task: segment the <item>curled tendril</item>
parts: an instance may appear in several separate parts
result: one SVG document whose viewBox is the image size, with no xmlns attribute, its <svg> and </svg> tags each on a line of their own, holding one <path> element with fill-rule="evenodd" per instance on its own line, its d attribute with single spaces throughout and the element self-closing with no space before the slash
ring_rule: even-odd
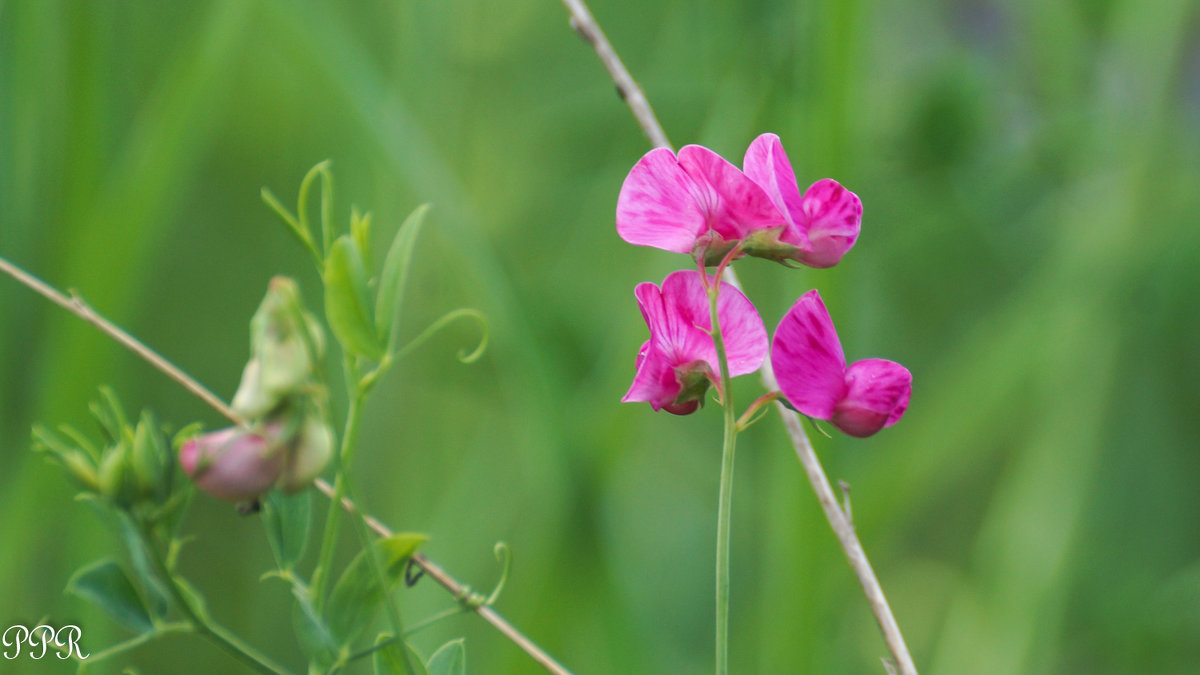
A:
<svg viewBox="0 0 1200 675">
<path fill-rule="evenodd" d="M 498 598 L 509 576 L 511 570 L 512 558 L 511 550 L 506 542 L 500 541 L 494 545 L 494 554 L 497 560 L 501 565 L 501 575 L 494 588 L 487 598 L 484 604 L 489 605 L 493 605 Z"/>
<path fill-rule="evenodd" d="M 479 342 L 473 351 L 460 350 L 457 359 L 464 364 L 472 363 L 479 359 L 486 350 L 489 338 L 490 327 L 485 315 L 480 311 L 469 308 L 460 308 L 447 313 L 431 324 L 415 338 L 395 353 L 394 359 L 398 360 L 422 344 L 444 327 L 456 320 L 462 318 L 470 318 L 477 322 L 481 330 L 481 334 Z"/>
</svg>

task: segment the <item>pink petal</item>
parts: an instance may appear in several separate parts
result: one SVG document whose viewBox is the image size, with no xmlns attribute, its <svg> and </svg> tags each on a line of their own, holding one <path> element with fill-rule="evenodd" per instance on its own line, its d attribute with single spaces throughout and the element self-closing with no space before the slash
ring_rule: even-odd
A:
<svg viewBox="0 0 1200 675">
<path fill-rule="evenodd" d="M 699 189 L 696 193 L 696 199 L 702 212 L 706 214 L 707 229 L 713 230 L 726 240 L 736 240 L 745 237 L 751 230 L 777 227 L 786 224 L 785 217 L 762 188 L 736 167 L 708 148 L 696 145 L 689 145 L 679 150 L 678 163 L 694 180 Z"/>
<path fill-rule="evenodd" d="M 844 378 L 845 358 L 830 316 L 817 291 L 812 289 L 797 301 L 778 324 L 772 343 L 772 362 L 781 391 L 796 409 L 808 416 L 825 420 L 831 419 L 838 401 L 843 398 L 846 386 Z"/>
<path fill-rule="evenodd" d="M 796 226 L 789 212 L 788 204 L 800 204 L 801 197 L 793 169 L 778 136 L 772 133 L 764 133 L 755 139 L 746 151 L 743 162 L 743 168 L 746 175 L 764 189 L 774 204 L 786 217 L 788 227 L 781 239 L 806 251 L 810 249 L 809 241 L 805 233 Z"/>
<path fill-rule="evenodd" d="M 820 268 L 830 267 L 837 264 L 843 256 L 854 244 L 859 234 L 862 215 L 862 201 L 852 192 L 846 189 L 836 181 L 827 178 L 818 181 L 808 188 L 803 197 L 794 205 L 789 205 L 791 217 L 805 233 L 811 246 L 811 253 L 806 253 L 800 261 L 810 266 Z"/>
<path fill-rule="evenodd" d="M 907 408 L 911 392 L 911 373 L 899 363 L 881 359 L 866 359 L 853 363 L 845 372 L 846 393 L 842 401 L 838 403 L 832 420 L 834 425 L 850 435 L 858 437 L 870 436 L 882 428 L 893 424 L 901 418 Z"/>
<path fill-rule="evenodd" d="M 768 342 L 764 324 L 754 305 L 742 292 L 725 282 L 721 282 L 718 299 L 718 317 L 727 355 L 731 377 L 754 372 L 760 368 L 768 350 Z M 714 371 L 719 372 L 717 364 L 713 363 Z"/>
<path fill-rule="evenodd" d="M 679 270 L 668 275 L 662 283 L 662 300 L 670 319 L 670 327 L 660 331 L 660 337 L 664 338 L 664 351 L 671 356 L 674 366 L 697 360 L 705 361 L 712 367 L 714 372 L 719 372 L 715 349 L 710 333 L 711 325 L 707 293 L 704 288 L 698 270 Z M 669 347 L 665 344 L 669 339 Z"/>
<path fill-rule="evenodd" d="M 616 216 L 616 227 L 621 238 L 632 244 L 650 246 L 680 253 L 691 253 L 695 240 L 707 230 L 707 215 L 697 201 L 697 195 L 705 192 L 680 165 L 671 151 L 665 148 L 657 148 L 644 155 L 626 177 L 618 197 Z"/>
<path fill-rule="evenodd" d="M 637 359 L 637 372 L 630 388 L 621 400 L 625 402 L 649 402 L 656 411 L 672 403 L 679 394 L 681 388 L 677 380 L 673 367 L 653 346 L 648 340 L 640 350 Z"/>
</svg>

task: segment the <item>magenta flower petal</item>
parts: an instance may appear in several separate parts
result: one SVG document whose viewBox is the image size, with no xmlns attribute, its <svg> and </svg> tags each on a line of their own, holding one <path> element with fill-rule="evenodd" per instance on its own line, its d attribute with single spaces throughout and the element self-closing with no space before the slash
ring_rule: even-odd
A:
<svg viewBox="0 0 1200 675">
<path fill-rule="evenodd" d="M 813 289 L 801 297 L 781 320 L 774 335 L 771 352 L 772 364 L 782 393 L 800 413 L 819 419 L 828 420 L 832 418 L 836 406 L 846 393 L 844 355 L 830 316 L 818 292 Z"/>
<path fill-rule="evenodd" d="M 696 196 L 706 193 L 681 166 L 671 151 L 665 148 L 655 148 L 642 157 L 627 176 L 618 195 L 616 218 L 617 231 L 621 238 L 632 244 L 650 246 L 680 253 L 690 253 L 696 240 L 707 228 L 707 216 Z"/>
<path fill-rule="evenodd" d="M 707 228 L 717 233 L 722 239 L 729 241 L 741 239 L 753 230 L 783 226 L 786 222 L 783 214 L 771 200 L 764 190 L 735 166 L 708 148 L 696 145 L 688 145 L 681 149 L 678 156 L 679 163 L 701 189 L 696 195 L 701 209 L 707 216 Z"/>
<path fill-rule="evenodd" d="M 821 268 L 834 266 L 854 244 L 860 231 L 863 208 L 860 199 L 852 192 L 846 189 L 836 181 L 826 178 L 818 181 L 810 186 L 799 203 L 799 211 L 804 217 L 804 221 L 797 221 L 805 231 L 812 250 L 803 256 L 801 262 L 814 267 Z"/>
<path fill-rule="evenodd" d="M 618 197 L 616 219 L 618 234 L 628 243 L 650 246 L 681 253 L 693 253 L 698 245 L 704 247 L 739 240 L 752 230 L 786 225 L 785 217 L 764 191 L 737 168 L 709 149 L 694 144 L 682 148 L 677 157 L 665 148 L 655 149 L 643 156 L 626 177 Z"/>
<path fill-rule="evenodd" d="M 911 393 L 912 374 L 900 364 L 882 359 L 866 359 L 854 363 L 845 371 L 846 395 L 838 403 L 831 420 L 834 425 L 851 436 L 862 437 L 870 436 L 886 426 L 890 426 L 900 419 L 907 408 Z"/>
<path fill-rule="evenodd" d="M 799 229 L 789 212 L 788 204 L 800 204 L 801 196 L 793 169 L 778 136 L 772 133 L 763 133 L 752 142 L 744 156 L 743 167 L 746 176 L 763 188 L 779 211 L 786 216 L 788 226 L 780 240 L 806 250 L 811 250 L 807 234 Z"/>
<path fill-rule="evenodd" d="M 787 216 L 788 227 L 779 240 L 799 248 L 791 257 L 806 265 L 818 268 L 835 266 L 855 242 L 861 227 L 862 205 L 858 197 L 832 179 L 823 179 L 813 184 L 801 195 L 793 169 L 779 139 L 775 134 L 768 133 L 758 136 L 748 149 L 743 162 L 744 173 L 765 190 L 777 208 Z"/>
<path fill-rule="evenodd" d="M 651 341 L 646 341 L 637 355 L 637 372 L 633 382 L 621 402 L 649 402 L 655 411 L 674 402 L 681 389 L 674 370 L 665 357 L 653 347 Z"/>
<path fill-rule="evenodd" d="M 744 294 L 729 284 L 722 282 L 718 298 L 718 317 L 726 351 L 731 377 L 752 373 L 760 368 L 768 353 L 768 340 L 764 324 L 754 305 Z M 706 321 L 705 326 L 710 328 L 710 323 Z"/>
</svg>

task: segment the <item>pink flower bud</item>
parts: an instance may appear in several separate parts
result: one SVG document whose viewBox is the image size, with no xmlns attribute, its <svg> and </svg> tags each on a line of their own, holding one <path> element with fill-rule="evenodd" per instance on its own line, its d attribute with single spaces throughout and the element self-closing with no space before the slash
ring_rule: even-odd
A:
<svg viewBox="0 0 1200 675">
<path fill-rule="evenodd" d="M 225 429 L 194 437 L 183 444 L 179 452 L 180 466 L 199 488 L 219 498 L 234 501 L 253 499 L 267 491 L 280 475 L 284 465 L 285 454 L 280 446 L 261 435 L 235 427 Z"/>
</svg>

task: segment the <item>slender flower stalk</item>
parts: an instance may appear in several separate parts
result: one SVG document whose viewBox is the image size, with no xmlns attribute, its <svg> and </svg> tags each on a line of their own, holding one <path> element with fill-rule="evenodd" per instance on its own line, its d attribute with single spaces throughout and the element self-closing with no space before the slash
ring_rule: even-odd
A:
<svg viewBox="0 0 1200 675">
<path fill-rule="evenodd" d="M 718 317 L 718 298 L 721 284 L 718 275 L 716 283 L 708 284 L 708 293 L 712 326 L 712 336 L 720 367 L 721 395 L 724 417 L 724 427 L 718 512 L 716 566 L 716 671 L 718 675 L 726 675 L 729 669 L 728 626 L 730 591 L 730 555 L 732 496 L 737 426 L 736 415 L 734 407 L 729 365 Z"/>
<path fill-rule="evenodd" d="M 94 326 L 104 334 L 131 351 L 235 424 L 245 427 L 248 421 L 210 390 L 162 356 L 101 315 L 79 297 L 66 295 L 0 256 L 0 270 L 35 292 Z M 485 603 L 468 607 L 554 675 L 570 675 L 570 671 L 497 612 L 491 605 Z M 422 554 L 416 553 L 411 561 L 455 598 L 465 598 L 471 593 L 470 588 L 456 579 L 439 565 Z M 312 482 L 316 488 L 349 513 L 359 515 L 366 526 L 382 537 L 394 536 L 394 532 L 379 520 L 361 511 L 352 500 L 344 496 L 339 500 L 334 486 L 318 477 Z"/>
<path fill-rule="evenodd" d="M 848 560 L 862 587 L 901 675 L 917 675 L 916 667 L 881 587 L 868 561 L 852 524 L 842 509 L 802 427 L 799 416 L 777 399 L 776 405 L 793 446 L 831 526 L 843 548 Z M 561 0 L 571 15 L 571 25 L 592 47 L 618 89 L 642 131 L 655 147 L 671 148 L 664 131 L 647 99 L 620 59 L 582 0 Z M 762 381 L 768 393 L 779 390 L 769 358 L 768 358 L 762 364 L 760 371 Z M 741 286 L 732 268 L 727 268 L 722 279 L 740 291 Z"/>
</svg>

